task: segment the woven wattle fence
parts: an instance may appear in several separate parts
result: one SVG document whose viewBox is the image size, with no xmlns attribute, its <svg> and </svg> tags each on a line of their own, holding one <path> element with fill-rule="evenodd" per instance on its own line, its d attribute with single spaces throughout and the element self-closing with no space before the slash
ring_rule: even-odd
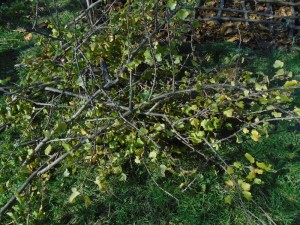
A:
<svg viewBox="0 0 300 225">
<path fill-rule="evenodd" d="M 299 35 L 300 25 L 300 1 L 285 0 L 199 0 L 195 14 L 195 19 L 202 21 L 202 28 L 200 34 L 201 38 L 209 37 L 215 39 L 220 39 L 221 37 L 230 41 L 234 41 L 239 39 L 246 43 L 252 40 L 272 40 L 276 39 L 281 41 L 284 44 L 291 43 L 291 40 L 295 41 Z"/>
</svg>

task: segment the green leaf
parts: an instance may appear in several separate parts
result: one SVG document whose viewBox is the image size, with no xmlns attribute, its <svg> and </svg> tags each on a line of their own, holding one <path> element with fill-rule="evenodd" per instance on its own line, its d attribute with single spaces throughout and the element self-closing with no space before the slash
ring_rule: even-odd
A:
<svg viewBox="0 0 300 225">
<path fill-rule="evenodd" d="M 142 100 L 147 101 L 150 95 L 150 91 L 148 90 L 144 90 L 143 92 L 138 95 L 140 96 Z"/>
<path fill-rule="evenodd" d="M 72 189 L 72 193 L 69 198 L 69 202 L 72 203 L 73 203 L 75 199 L 79 194 L 80 196 L 80 192 L 77 191 L 77 188 L 72 188 L 71 191 Z"/>
<path fill-rule="evenodd" d="M 11 77 L 7 77 L 3 80 L 0 80 L 0 85 L 6 85 L 11 79 Z"/>
<path fill-rule="evenodd" d="M 296 107 L 295 106 L 293 111 L 299 116 L 300 116 L 300 108 Z"/>
<path fill-rule="evenodd" d="M 276 60 L 273 65 L 274 68 L 281 68 L 285 65 L 284 64 L 282 61 L 278 60 Z"/>
<path fill-rule="evenodd" d="M 91 201 L 89 197 L 90 196 L 88 196 L 84 194 L 83 197 L 84 197 L 85 207 L 88 208 L 88 207 L 91 203 Z"/>
<path fill-rule="evenodd" d="M 255 83 L 255 89 L 256 91 L 267 90 L 267 88 L 266 84 L 262 84 L 262 85 L 258 83 Z"/>
<path fill-rule="evenodd" d="M 144 51 L 145 62 L 150 65 L 153 65 L 154 61 L 153 63 L 153 60 L 150 49 L 146 49 L 145 53 Z"/>
<path fill-rule="evenodd" d="M 94 42 L 90 44 L 91 51 L 94 51 L 97 45 L 95 42 Z"/>
<path fill-rule="evenodd" d="M 165 172 L 167 168 L 165 165 L 161 164 L 160 167 L 160 173 L 162 177 L 165 177 Z"/>
<path fill-rule="evenodd" d="M 46 138 L 49 139 L 51 138 L 51 132 L 49 130 L 45 130 L 43 131 Z"/>
<path fill-rule="evenodd" d="M 224 200 L 226 204 L 231 204 L 232 202 L 232 197 L 228 195 L 229 196 L 226 196 Z"/>
<path fill-rule="evenodd" d="M 239 162 L 234 162 L 233 165 L 235 167 L 238 169 L 240 169 L 242 166 L 243 165 Z"/>
<path fill-rule="evenodd" d="M 140 147 L 144 146 L 144 142 L 139 138 L 137 138 L 136 142 L 136 146 L 139 147 Z"/>
<path fill-rule="evenodd" d="M 197 105 L 193 104 L 195 105 L 192 105 L 189 109 L 189 111 L 192 110 L 194 111 L 197 110 L 198 106 L 197 108 Z"/>
<path fill-rule="evenodd" d="M 69 32 L 68 31 L 67 36 L 68 38 L 72 38 L 73 36 L 73 34 Z"/>
<path fill-rule="evenodd" d="M 244 191 L 242 192 L 245 199 L 246 198 L 248 200 L 249 200 L 253 197 L 252 196 L 251 192 L 247 191 Z"/>
<path fill-rule="evenodd" d="M 298 84 L 300 83 L 296 80 L 292 80 L 290 81 L 286 81 L 286 84 L 285 82 L 284 87 L 288 87 L 300 85 Z"/>
<path fill-rule="evenodd" d="M 240 136 L 236 136 L 236 143 L 240 144 L 241 142 L 242 144 L 243 140 Z"/>
<path fill-rule="evenodd" d="M 146 49 L 146 51 L 144 53 L 144 57 L 147 59 L 152 58 L 151 53 L 152 52 L 148 49 Z"/>
<path fill-rule="evenodd" d="M 251 163 L 254 163 L 255 161 L 254 157 L 253 157 L 248 153 L 247 153 L 243 156 L 245 156 L 247 160 Z"/>
<path fill-rule="evenodd" d="M 157 61 L 157 62 L 161 62 L 162 60 L 162 54 L 161 53 L 157 53 L 155 56 L 155 57 Z"/>
<path fill-rule="evenodd" d="M 176 8 L 177 2 L 178 1 L 173 0 L 169 0 L 167 4 L 167 6 L 170 10 L 174 10 Z"/>
<path fill-rule="evenodd" d="M 245 97 L 249 97 L 248 96 L 250 92 L 249 90 L 244 90 L 244 93 Z"/>
<path fill-rule="evenodd" d="M 238 101 L 240 102 L 236 102 L 235 105 L 242 109 L 244 108 L 244 102 L 242 101 Z"/>
<path fill-rule="evenodd" d="M 32 150 L 31 148 L 27 150 L 28 154 L 27 152 L 28 156 L 32 155 L 34 151 L 33 152 L 33 148 Z"/>
<path fill-rule="evenodd" d="M 179 64 L 181 62 L 182 58 L 182 56 L 176 56 L 174 62 L 174 64 Z"/>
<path fill-rule="evenodd" d="M 189 14 L 189 11 L 186 9 L 181 9 L 176 13 L 178 14 L 176 14 L 179 19 L 183 20 L 187 18 Z"/>
<path fill-rule="evenodd" d="M 253 180 L 256 176 L 256 173 L 252 171 L 251 171 L 246 178 L 249 180 Z"/>
<path fill-rule="evenodd" d="M 49 144 L 45 150 L 45 155 L 49 155 L 52 149 L 52 146 L 50 145 Z"/>
<path fill-rule="evenodd" d="M 202 126 L 204 130 L 208 131 L 212 131 L 214 130 L 214 126 L 211 120 L 209 119 L 205 119 L 201 121 L 201 126 Z"/>
<path fill-rule="evenodd" d="M 62 122 L 58 122 L 55 126 L 54 129 L 54 133 L 58 134 L 64 132 L 67 128 L 67 127 L 66 123 Z"/>
<path fill-rule="evenodd" d="M 255 184 L 262 184 L 263 183 L 261 179 L 257 178 L 255 178 L 253 182 Z"/>
<path fill-rule="evenodd" d="M 52 29 L 52 33 L 53 37 L 57 38 L 59 35 L 59 34 L 58 30 L 54 29 Z"/>
<path fill-rule="evenodd" d="M 141 136 L 148 134 L 149 133 L 148 129 L 144 128 L 146 127 L 141 127 L 139 130 L 139 135 L 143 135 Z"/>
<path fill-rule="evenodd" d="M 153 129 L 157 131 L 161 131 L 165 130 L 165 124 L 161 124 L 158 123 L 154 124 L 153 128 L 155 128 Z"/>
<path fill-rule="evenodd" d="M 64 177 L 68 177 L 70 174 L 71 173 L 67 170 L 69 169 L 66 169 L 63 174 Z"/>
<path fill-rule="evenodd" d="M 121 173 L 119 180 L 120 181 L 126 181 L 127 179 L 127 175 L 123 173 Z"/>
<path fill-rule="evenodd" d="M 227 169 L 227 173 L 230 174 L 234 174 L 234 169 L 233 168 L 229 166 Z"/>
<path fill-rule="evenodd" d="M 282 117 L 282 113 L 281 112 L 277 112 L 275 111 L 271 113 L 275 118 L 279 118 Z"/>
<path fill-rule="evenodd" d="M 197 132 L 192 132 L 190 133 L 190 137 L 193 143 L 198 144 L 202 142 L 203 140 L 204 135 L 205 137 L 205 132 L 203 131 L 195 131 Z"/>
<path fill-rule="evenodd" d="M 97 176 L 95 181 L 93 182 L 98 185 L 99 190 L 104 190 L 105 188 L 105 187 L 103 183 L 102 181 L 101 183 L 101 177 L 99 176 Z"/>
<path fill-rule="evenodd" d="M 149 158 L 152 158 L 150 159 L 155 160 L 157 156 L 157 152 L 155 151 L 151 151 L 149 154 Z"/>
<path fill-rule="evenodd" d="M 190 120 L 190 124 L 195 127 L 198 127 L 200 123 L 199 119 L 195 118 L 191 118 Z"/>
<path fill-rule="evenodd" d="M 66 142 L 62 142 L 62 144 L 63 148 L 67 151 L 70 151 L 72 147 L 68 144 Z"/>
<path fill-rule="evenodd" d="M 75 83 L 77 86 L 84 87 L 84 84 L 82 79 L 81 76 L 79 76 L 76 81 Z"/>
</svg>

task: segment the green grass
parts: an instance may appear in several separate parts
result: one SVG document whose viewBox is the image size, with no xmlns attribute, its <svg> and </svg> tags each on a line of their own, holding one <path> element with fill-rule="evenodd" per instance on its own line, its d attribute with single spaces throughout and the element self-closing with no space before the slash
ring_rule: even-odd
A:
<svg viewBox="0 0 300 225">
<path fill-rule="evenodd" d="M 33 222 L 45 224 L 171 224 L 263 224 L 272 224 L 266 216 L 267 215 L 277 224 L 296 225 L 299 221 L 300 199 L 299 193 L 300 187 L 300 135 L 295 125 L 281 124 L 271 132 L 270 136 L 257 143 L 250 140 L 239 146 L 232 144 L 225 146 L 222 152 L 227 152 L 224 157 L 230 157 L 232 161 L 237 160 L 246 152 L 250 153 L 258 160 L 265 161 L 272 164 L 275 172 L 264 175 L 265 184 L 253 188 L 253 201 L 245 201 L 245 210 L 241 206 L 237 198 L 232 205 L 225 204 L 223 199 L 226 195 L 224 181 L 217 169 L 196 158 L 187 157 L 186 166 L 192 167 L 196 164 L 204 164 L 197 176 L 189 178 L 189 182 L 196 178 L 194 182 L 184 192 L 178 185 L 187 179 L 167 174 L 166 178 L 154 178 L 157 184 L 154 183 L 151 177 L 143 167 L 138 168 L 129 175 L 127 182 L 122 182 L 115 178 L 111 178 L 112 185 L 107 192 L 99 192 L 93 181 L 97 173 L 97 169 L 83 164 L 77 167 L 77 172 L 67 177 L 61 176 L 67 167 L 58 168 L 55 176 L 50 178 L 44 185 L 41 179 L 37 181 L 39 187 L 43 187 L 42 200 L 38 198 L 32 200 L 32 211 L 37 210 L 43 205 L 43 213 L 36 217 L 32 217 Z M 78 197 L 74 203 L 68 203 L 68 197 L 70 196 L 72 187 L 79 187 L 80 191 L 90 197 L 91 203 L 88 207 L 82 195 Z M 178 202 L 166 193 L 170 193 L 179 200 Z M 250 212 L 260 218 L 259 219 L 252 217 Z M 266 214 L 264 215 L 259 207 L 263 209 Z"/>
</svg>

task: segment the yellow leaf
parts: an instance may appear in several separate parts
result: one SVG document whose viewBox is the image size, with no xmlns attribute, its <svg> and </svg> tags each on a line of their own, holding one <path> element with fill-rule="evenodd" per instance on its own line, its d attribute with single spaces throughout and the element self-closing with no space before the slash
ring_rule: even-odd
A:
<svg viewBox="0 0 300 225">
<path fill-rule="evenodd" d="M 259 169 L 255 169 L 254 172 L 258 174 L 263 174 L 263 170 Z"/>
<path fill-rule="evenodd" d="M 273 165 L 269 165 L 267 166 L 266 164 L 262 162 L 256 162 L 256 165 L 260 168 L 266 171 L 270 171 L 272 166 Z"/>
<path fill-rule="evenodd" d="M 233 111 L 235 110 L 231 109 L 227 109 L 229 110 L 226 110 L 222 113 L 227 117 L 232 117 Z"/>
<path fill-rule="evenodd" d="M 75 198 L 79 195 L 80 195 L 80 192 L 77 191 L 77 188 L 72 188 L 72 193 L 69 198 L 69 202 L 71 203 L 74 202 Z"/>
<path fill-rule="evenodd" d="M 244 191 L 242 192 L 244 197 L 248 200 L 249 200 L 253 197 L 252 196 L 251 192 L 247 191 Z"/>
<path fill-rule="evenodd" d="M 249 133 L 249 131 L 246 127 L 245 129 L 244 127 L 243 132 L 245 134 Z"/>
<path fill-rule="evenodd" d="M 93 182 L 98 185 L 99 190 L 102 191 L 107 189 L 106 182 L 101 181 L 100 178 L 101 180 L 100 176 L 97 176 L 95 181 Z"/>
<path fill-rule="evenodd" d="M 234 184 L 232 180 L 228 180 L 224 182 L 229 186 L 232 186 L 230 187 L 234 186 Z"/>
<path fill-rule="evenodd" d="M 274 68 L 281 68 L 285 65 L 284 64 L 282 61 L 278 60 L 276 60 L 273 65 Z"/>
<path fill-rule="evenodd" d="M 280 118 L 282 115 L 282 113 L 274 111 L 275 112 L 270 113 L 276 118 Z"/>
<path fill-rule="evenodd" d="M 241 188 L 245 191 L 249 191 L 251 189 L 251 185 L 249 183 L 243 182 L 241 184 Z"/>
<path fill-rule="evenodd" d="M 140 164 L 141 162 L 139 157 L 137 155 L 135 159 L 136 160 L 134 160 L 136 164 Z"/>
<path fill-rule="evenodd" d="M 28 41 L 31 40 L 32 36 L 32 33 L 28 33 L 28 34 L 24 36 L 24 41 Z"/>
<path fill-rule="evenodd" d="M 284 69 L 279 69 L 276 73 L 275 75 L 277 76 L 281 76 L 284 75 L 285 71 Z"/>
<path fill-rule="evenodd" d="M 252 130 L 251 133 L 251 138 L 255 141 L 257 142 L 259 140 L 260 136 L 260 135 L 257 130 Z"/>
<path fill-rule="evenodd" d="M 234 36 L 231 38 L 226 41 L 228 42 L 233 42 L 237 40 L 239 40 L 239 36 L 235 35 L 237 36 Z"/>
<path fill-rule="evenodd" d="M 81 134 L 84 135 L 88 135 L 88 133 L 83 129 L 81 129 Z"/>
<path fill-rule="evenodd" d="M 253 180 L 256 176 L 255 172 L 251 171 L 246 178 L 249 180 Z"/>
</svg>

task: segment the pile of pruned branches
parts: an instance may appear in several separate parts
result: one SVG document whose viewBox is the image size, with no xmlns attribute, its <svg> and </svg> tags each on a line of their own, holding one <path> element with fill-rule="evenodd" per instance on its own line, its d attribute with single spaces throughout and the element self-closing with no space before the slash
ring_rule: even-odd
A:
<svg viewBox="0 0 300 225">
<path fill-rule="evenodd" d="M 271 166 L 261 162 L 256 162 L 252 156 L 246 155 L 252 170 L 247 164 L 243 174 L 236 174 L 233 168 L 222 157 L 222 142 L 230 140 L 240 143 L 249 138 L 258 141 L 268 133 L 268 127 L 272 121 L 299 119 L 299 108 L 290 106 L 293 90 L 299 87 L 299 82 L 284 68 L 284 64 L 279 60 L 275 62 L 270 74 L 255 74 L 241 68 L 245 58 L 241 55 L 236 55 L 232 68 L 222 68 L 207 73 L 202 70 L 200 57 L 197 50 L 199 44 L 194 41 L 194 35 L 201 29 L 202 23 L 194 16 L 196 4 L 191 1 L 171 1 L 166 4 L 160 1 L 133 1 L 129 3 L 116 5 L 113 3 L 99 6 L 101 1 L 94 2 L 79 16 L 64 28 L 51 25 L 52 33 L 50 38 L 40 38 L 41 54 L 36 58 L 29 55 L 23 59 L 24 70 L 18 84 L 0 87 L 6 98 L 1 108 L 0 122 L 4 132 L 10 128 L 15 128 L 21 133 L 16 140 L 15 147 L 24 149 L 18 153 L 18 162 L 26 178 L 15 194 L 0 210 L 1 217 L 11 207 L 17 198 L 27 198 L 23 191 L 31 184 L 31 196 L 38 196 L 41 191 L 35 182 L 38 177 L 46 184 L 54 177 L 63 176 L 56 173 L 56 169 L 62 167 L 74 172 L 79 165 L 93 166 L 98 175 L 92 178 L 101 192 L 109 189 L 108 177 L 116 176 L 125 181 L 130 171 L 143 166 L 151 176 L 166 177 L 169 173 L 180 175 L 184 169 L 181 160 L 185 160 L 183 155 L 197 157 L 208 166 L 217 166 L 223 175 L 228 176 L 228 202 L 238 193 L 239 199 L 252 197 L 250 187 L 260 183 L 257 179 L 262 171 L 271 171 Z M 193 176 L 197 175 L 199 168 L 195 167 L 189 174 L 191 180 L 180 187 L 186 188 L 192 184 Z M 72 188 L 70 201 L 82 193 Z M 15 210 L 16 215 L 23 212 Z"/>
</svg>

